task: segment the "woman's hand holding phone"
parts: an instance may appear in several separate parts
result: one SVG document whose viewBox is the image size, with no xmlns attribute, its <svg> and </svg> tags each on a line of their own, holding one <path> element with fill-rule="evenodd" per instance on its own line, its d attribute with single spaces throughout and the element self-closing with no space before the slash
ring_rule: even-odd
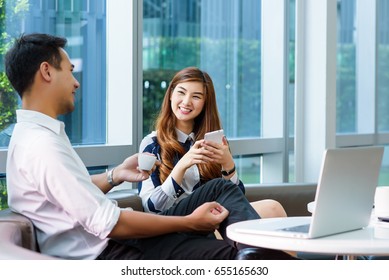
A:
<svg viewBox="0 0 389 280">
<path fill-rule="evenodd" d="M 205 141 L 212 141 L 219 144 L 222 144 L 222 140 L 224 136 L 224 132 L 222 128 L 221 130 L 212 131 L 212 132 L 205 133 L 204 138 Z"/>
</svg>

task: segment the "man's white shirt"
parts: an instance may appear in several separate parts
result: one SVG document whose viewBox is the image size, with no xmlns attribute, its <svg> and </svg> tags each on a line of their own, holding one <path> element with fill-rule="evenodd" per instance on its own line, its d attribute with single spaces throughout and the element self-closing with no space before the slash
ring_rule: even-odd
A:
<svg viewBox="0 0 389 280">
<path fill-rule="evenodd" d="M 95 259 L 107 245 L 108 235 L 117 223 L 120 214 L 120 210 L 115 203 L 108 199 L 105 195 L 93 182 L 84 164 L 73 148 L 64 130 L 64 123 L 39 112 L 24 110 L 17 110 L 17 120 L 8 149 L 7 170 L 8 203 L 11 209 L 26 216 L 31 219 L 36 229 L 38 242 L 42 253 L 62 258 L 79 259 Z"/>
</svg>

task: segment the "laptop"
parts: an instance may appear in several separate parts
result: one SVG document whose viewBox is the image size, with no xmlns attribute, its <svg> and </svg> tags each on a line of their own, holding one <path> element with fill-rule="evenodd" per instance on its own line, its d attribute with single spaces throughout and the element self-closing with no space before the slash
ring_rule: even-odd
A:
<svg viewBox="0 0 389 280">
<path fill-rule="evenodd" d="M 241 228 L 237 227 L 235 231 L 245 233 L 278 236 L 301 238 L 316 238 L 340 233 L 359 229 L 366 227 L 369 223 L 374 202 L 374 197 L 376 188 L 384 150 L 384 147 L 361 147 L 328 149 L 324 152 L 320 174 L 315 199 L 312 217 L 296 217 L 265 219 L 258 223 L 250 223 L 249 226 Z"/>
</svg>

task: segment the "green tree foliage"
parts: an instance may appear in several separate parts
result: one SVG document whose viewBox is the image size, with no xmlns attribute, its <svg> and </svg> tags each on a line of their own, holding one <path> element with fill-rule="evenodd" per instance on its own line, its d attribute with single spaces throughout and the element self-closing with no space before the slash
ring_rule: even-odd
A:
<svg viewBox="0 0 389 280">
<path fill-rule="evenodd" d="M 338 133 L 353 133 L 357 131 L 357 111 L 356 66 L 356 50 L 354 44 L 343 44 L 338 46 L 337 69 L 337 97 L 336 104 L 337 116 L 336 120 Z M 377 84 L 378 100 L 376 101 L 377 105 L 377 123 L 379 132 L 389 132 L 389 116 L 388 112 L 389 104 L 389 45 L 379 45 L 378 48 Z M 370 94 L 374 94 L 372 91 Z"/>
<path fill-rule="evenodd" d="M 157 48 L 144 48 L 144 54 L 146 61 L 149 57 L 151 61 L 156 61 L 155 67 L 151 66 L 143 72 L 143 78 L 144 82 L 143 87 L 143 134 L 145 135 L 153 131 L 155 119 L 159 112 L 162 101 L 169 83 L 175 73 L 183 68 L 190 66 L 199 66 L 200 48 L 201 41 L 200 38 L 174 37 L 176 38 L 162 37 L 158 38 L 153 38 L 152 46 L 160 46 Z M 157 55 L 158 59 L 154 58 Z"/>
<path fill-rule="evenodd" d="M 183 37 L 175 37 L 173 38 L 163 37 L 153 38 L 152 47 L 144 49 L 144 60 L 154 61 L 155 67 L 152 62 L 143 73 L 143 78 L 144 82 L 143 89 L 143 130 L 144 134 L 148 134 L 153 128 L 155 118 L 159 111 L 168 83 L 176 72 L 186 67 L 191 66 L 201 67 L 201 52 L 207 52 L 206 58 L 212 58 L 212 62 L 207 64 L 210 69 L 202 69 L 209 73 L 214 81 L 219 110 L 224 125 L 236 123 L 229 119 L 236 118 L 236 115 L 231 114 L 231 110 L 235 110 L 239 120 L 243 118 L 249 119 L 253 125 L 249 127 L 245 126 L 238 126 L 236 132 L 234 128 L 229 129 L 240 135 L 260 135 L 260 120 L 257 112 L 261 101 L 258 97 L 260 90 L 260 82 L 255 83 L 251 81 L 260 81 L 260 58 L 259 51 L 261 47 L 260 42 L 256 40 L 232 39 L 218 39 Z M 245 77 L 238 77 L 238 85 L 236 85 L 237 94 L 244 97 L 239 99 L 237 104 L 224 95 L 231 94 L 226 89 L 226 85 L 221 83 L 217 77 L 220 76 L 225 76 L 228 71 L 225 57 L 233 57 L 237 55 L 239 73 L 244 73 Z M 238 50 L 237 54 L 234 51 Z"/>
<path fill-rule="evenodd" d="M 0 0 L 0 147 L 7 146 L 9 137 L 2 132 L 10 125 L 16 122 L 16 111 L 18 104 L 18 97 L 8 80 L 4 71 L 4 56 L 12 42 L 13 38 L 17 37 L 22 29 L 22 21 L 29 10 L 29 0 Z M 7 202 L 7 192 L 5 178 L 0 178 L 0 210 L 8 207 Z"/>
<path fill-rule="evenodd" d="M 337 69 L 337 87 L 336 110 L 337 117 L 336 118 L 336 128 L 338 133 L 351 133 L 356 131 L 356 79 L 355 81 L 356 74 L 356 67 L 355 63 L 356 59 L 356 52 L 354 44 L 342 44 L 338 46 Z"/>
<path fill-rule="evenodd" d="M 12 42 L 13 38 L 19 35 L 21 27 L 21 20 L 24 18 L 25 14 L 29 9 L 29 0 L 0 0 L 0 59 L 1 63 L 0 68 L 0 132 L 16 121 L 15 110 L 17 108 L 18 98 L 8 80 L 4 71 L 4 56 L 9 47 Z"/>
<path fill-rule="evenodd" d="M 155 120 L 158 114 L 169 82 L 173 77 L 177 70 L 161 69 L 150 69 L 143 72 L 143 78 L 144 82 L 143 87 L 143 111 L 144 109 L 143 117 L 144 115 L 143 124 L 143 134 L 146 135 L 151 132 L 154 128 Z"/>
<path fill-rule="evenodd" d="M 7 192 L 5 178 L 0 178 L 0 210 L 8 208 L 7 201 Z"/>
</svg>

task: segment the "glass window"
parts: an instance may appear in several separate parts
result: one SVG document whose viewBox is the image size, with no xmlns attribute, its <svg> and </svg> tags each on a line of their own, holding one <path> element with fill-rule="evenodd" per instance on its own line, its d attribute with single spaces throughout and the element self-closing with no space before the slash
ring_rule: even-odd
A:
<svg viewBox="0 0 389 280">
<path fill-rule="evenodd" d="M 383 133 L 389 132 L 389 55 L 389 1 L 383 0 L 378 1 L 377 14 L 378 22 L 377 31 L 377 64 L 378 62 L 377 71 L 377 126 L 378 132 Z M 386 146 L 379 181 L 379 185 L 389 185 L 389 167 L 388 146 Z"/>
<path fill-rule="evenodd" d="M 248 156 L 240 156 L 234 157 L 234 160 L 236 164 L 238 173 L 241 180 L 246 184 L 256 184 L 260 182 L 261 182 L 261 166 L 262 156 L 260 155 L 252 155 Z"/>
<path fill-rule="evenodd" d="M 143 13 L 143 37 L 144 113 L 144 135 L 150 132 L 155 115 L 159 108 L 168 83 L 174 73 L 188 66 L 196 66 L 209 73 L 214 82 L 218 106 L 226 135 L 230 138 L 243 137 L 261 137 L 261 19 L 261 1 L 253 0 L 214 0 L 210 1 L 192 0 L 185 1 L 177 0 L 149 0 L 144 2 Z"/>
<path fill-rule="evenodd" d="M 169 81 L 177 71 L 189 66 L 195 66 L 209 73 L 214 83 L 219 111 L 225 133 L 228 138 L 261 137 L 261 1 L 255 0 L 214 0 L 210 1 L 198 0 L 148 0 L 143 3 L 143 124 L 143 135 L 147 134 L 153 129 L 152 125 L 158 112 Z M 260 183 L 260 169 L 261 155 L 235 157 L 241 179 L 247 183 Z"/>
<path fill-rule="evenodd" d="M 338 54 L 337 61 L 337 91 L 336 110 L 337 108 L 336 127 L 337 133 L 354 133 L 357 131 L 356 114 L 356 60 L 355 27 L 355 0 L 338 0 L 338 43 L 337 50 Z"/>
<path fill-rule="evenodd" d="M 378 5 L 377 13 L 378 21 L 378 55 L 377 79 L 378 99 L 377 105 L 378 115 L 378 132 L 389 132 L 389 64 L 389 1 L 385 1 L 381 0 Z"/>
<path fill-rule="evenodd" d="M 389 184 L 389 156 L 388 158 L 389 150 L 389 146 L 387 145 L 385 145 L 385 150 L 382 163 L 381 169 L 379 175 L 378 186 L 388 186 Z"/>
<path fill-rule="evenodd" d="M 14 37 L 18 37 L 22 33 L 42 32 L 65 37 L 69 40 L 66 49 L 75 67 L 74 74 L 81 85 L 76 95 L 76 104 L 74 112 L 60 117 L 65 123 L 67 133 L 72 143 L 77 145 L 106 143 L 106 23 L 105 0 L 90 1 L 86 0 L 74 1 L 62 1 L 40 0 L 21 1 L 7 0 L 0 9 L 0 23 L 1 35 L 0 42 L 1 49 L 0 58 L 2 62 L 7 45 Z M 13 91 L 6 79 L 2 63 L 0 67 L 0 147 L 7 147 L 15 120 L 15 111 L 20 103 L 17 96 Z"/>
<path fill-rule="evenodd" d="M 295 116 L 294 118 L 295 112 L 295 62 L 296 30 L 295 25 L 296 5 L 295 0 L 289 0 L 289 22 L 289 30 L 288 35 L 289 39 L 288 66 L 288 77 L 289 81 L 287 89 L 287 117 L 288 121 L 287 125 L 288 133 L 287 137 L 293 139 L 294 135 L 295 127 Z M 288 145 L 288 173 L 287 177 L 289 182 L 295 181 L 295 172 L 294 149 L 294 145 Z"/>
</svg>

